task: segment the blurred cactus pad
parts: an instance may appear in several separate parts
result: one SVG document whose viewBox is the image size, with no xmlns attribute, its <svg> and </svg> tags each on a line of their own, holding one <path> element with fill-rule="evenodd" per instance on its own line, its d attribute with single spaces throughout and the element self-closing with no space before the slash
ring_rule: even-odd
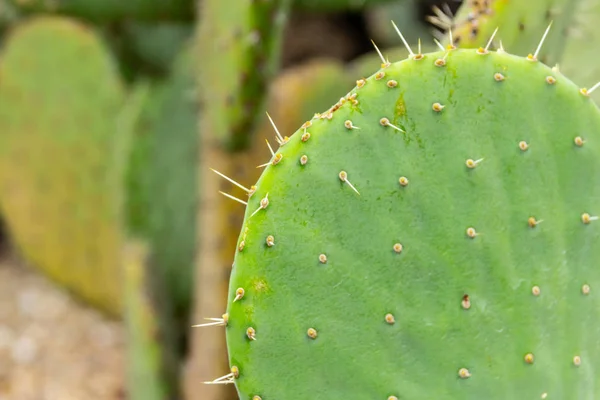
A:
<svg viewBox="0 0 600 400">
<path fill-rule="evenodd" d="M 250 196 L 232 270 L 227 312 L 222 321 L 226 331 L 231 372 L 214 383 L 235 383 L 241 400 L 305 399 L 586 399 L 600 397 L 596 374 L 600 367 L 600 271 L 596 265 L 600 257 L 600 185 L 600 111 L 584 89 L 536 59 L 479 48 L 411 54 L 403 61 L 387 64 L 366 79 L 360 79 L 354 89 L 328 110 L 323 110 L 294 133 L 276 149 Z"/>
<path fill-rule="evenodd" d="M 184 19 L 193 19 L 194 13 L 194 2 L 190 0 L 131 0 L 127 1 L 117 0 L 7 0 L 26 13 L 49 12 L 71 15 L 101 22 L 130 18 L 145 20 Z"/>
<path fill-rule="evenodd" d="M 0 64 L 0 205 L 13 239 L 27 260 L 59 282 L 98 307 L 113 312 L 121 310 L 121 298 L 118 275 L 121 249 L 121 226 L 122 178 L 131 117 L 124 103 L 126 98 L 116 66 L 105 47 L 93 31 L 73 21 L 57 17 L 38 17 L 21 24 L 13 30 L 4 47 Z"/>
</svg>

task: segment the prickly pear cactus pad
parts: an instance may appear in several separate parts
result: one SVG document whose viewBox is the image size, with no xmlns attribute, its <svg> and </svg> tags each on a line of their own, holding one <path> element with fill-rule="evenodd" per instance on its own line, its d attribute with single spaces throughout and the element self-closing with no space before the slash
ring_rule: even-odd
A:
<svg viewBox="0 0 600 400">
<path fill-rule="evenodd" d="M 94 31 L 71 19 L 60 17 L 39 17 L 30 19 L 13 30 L 3 50 L 0 66 L 0 199 L 0 208 L 15 242 L 25 259 L 59 283 L 90 303 L 114 314 L 121 313 L 121 285 L 120 274 L 122 165 L 127 153 L 124 149 L 130 123 L 129 109 L 136 101 L 130 101 L 124 107 L 125 93 L 112 57 Z"/>
<path fill-rule="evenodd" d="M 210 383 L 235 383 L 242 400 L 439 399 L 589 399 L 600 396 L 597 374 L 600 367 L 600 220 L 600 185 L 600 111 L 587 94 L 568 79 L 535 59 L 480 48 L 412 55 L 400 62 L 388 64 L 367 79 L 358 81 L 356 87 L 329 110 L 307 122 L 277 149 L 251 192 L 231 274 L 227 315 L 207 325 L 226 325 L 231 373 Z"/>
</svg>

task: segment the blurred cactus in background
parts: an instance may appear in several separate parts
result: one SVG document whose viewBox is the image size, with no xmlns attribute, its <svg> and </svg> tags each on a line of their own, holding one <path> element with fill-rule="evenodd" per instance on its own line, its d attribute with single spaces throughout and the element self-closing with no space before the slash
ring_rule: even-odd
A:
<svg viewBox="0 0 600 400">
<path fill-rule="evenodd" d="M 114 314 L 121 314 L 121 285 L 118 256 L 122 240 L 122 216 L 120 204 L 123 200 L 122 180 L 133 123 L 137 117 L 137 104 L 125 104 L 126 94 L 112 58 L 94 31 L 79 23 L 58 17 L 39 17 L 26 22 L 14 30 L 6 43 L 0 63 L 0 205 L 13 239 L 28 261 L 77 294 L 94 304 Z"/>
</svg>

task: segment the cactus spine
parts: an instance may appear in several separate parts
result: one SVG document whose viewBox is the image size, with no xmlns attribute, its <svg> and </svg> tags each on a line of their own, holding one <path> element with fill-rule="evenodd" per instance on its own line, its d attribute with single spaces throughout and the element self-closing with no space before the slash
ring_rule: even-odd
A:
<svg viewBox="0 0 600 400">
<path fill-rule="evenodd" d="M 594 375 L 600 364 L 598 304 L 593 290 L 600 282 L 594 261 L 600 258 L 600 186 L 593 184 L 600 174 L 600 112 L 588 92 L 537 60 L 483 47 L 422 54 L 409 50 L 410 56 L 399 63 L 385 64 L 377 73 L 362 81 L 338 103 L 304 124 L 273 153 L 248 202 L 232 269 L 226 317 L 213 329 L 225 329 L 231 370 L 212 384 L 234 383 L 242 400 L 362 398 L 389 399 L 425 399 L 588 398 L 600 395 Z"/>
</svg>

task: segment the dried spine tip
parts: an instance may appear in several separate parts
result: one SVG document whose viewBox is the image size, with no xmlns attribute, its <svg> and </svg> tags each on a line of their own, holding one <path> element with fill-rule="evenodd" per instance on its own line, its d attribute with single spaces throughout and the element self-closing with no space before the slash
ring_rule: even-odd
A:
<svg viewBox="0 0 600 400">
<path fill-rule="evenodd" d="M 234 378 L 239 378 L 240 372 L 238 367 L 236 366 L 232 366 L 231 368 L 231 372 Z"/>
<path fill-rule="evenodd" d="M 251 340 L 256 340 L 256 332 L 254 328 L 250 327 L 248 329 L 247 327 L 246 336 Z"/>
<path fill-rule="evenodd" d="M 556 83 L 556 78 L 552 76 L 547 76 L 545 79 L 548 84 L 553 85 Z"/>
<path fill-rule="evenodd" d="M 534 355 L 531 353 L 527 353 L 524 358 L 524 361 L 528 364 L 533 364 L 534 360 Z"/>
<path fill-rule="evenodd" d="M 573 364 L 576 366 L 580 366 L 581 364 L 581 360 L 580 356 L 574 356 L 573 360 Z"/>
<path fill-rule="evenodd" d="M 387 86 L 390 88 L 394 88 L 398 86 L 398 82 L 395 80 L 390 80 L 387 82 Z"/>
<path fill-rule="evenodd" d="M 309 328 L 307 331 L 307 333 L 308 337 L 312 339 L 316 339 L 318 334 L 316 330 L 313 328 Z"/>
<path fill-rule="evenodd" d="M 320 263 L 324 264 L 327 263 L 327 256 L 325 254 L 321 254 L 320 253 L 319 258 Z"/>
<path fill-rule="evenodd" d="M 575 145 L 580 147 L 584 145 L 585 141 L 579 136 L 576 136 L 574 140 Z"/>
<path fill-rule="evenodd" d="M 243 298 L 245 294 L 245 290 L 242 288 L 238 288 L 236 291 L 236 295 L 233 301 L 234 302 L 235 302 L 242 299 Z"/>
<path fill-rule="evenodd" d="M 360 79 L 356 81 L 356 84 L 357 88 L 361 88 L 366 84 L 366 80 L 364 79 Z"/>
<path fill-rule="evenodd" d="M 257 396 L 253 396 L 252 400 L 262 400 L 262 399 L 261 397 L 256 395 Z"/>
<path fill-rule="evenodd" d="M 440 112 L 446 107 L 441 104 L 436 102 L 432 106 L 433 111 L 438 112 Z"/>
<path fill-rule="evenodd" d="M 459 377 L 463 379 L 469 378 L 471 375 L 468 369 L 464 368 L 461 368 L 458 373 Z"/>
<path fill-rule="evenodd" d="M 305 132 L 301 137 L 301 141 L 303 142 L 307 142 L 310 138 L 311 134 L 309 132 Z"/>
<path fill-rule="evenodd" d="M 389 396 L 387 400 L 398 400 L 398 397 L 394 396 Z"/>
<path fill-rule="evenodd" d="M 465 294 L 462 299 L 461 304 L 462 308 L 467 310 L 470 309 L 471 305 L 470 298 L 468 294 Z"/>
<path fill-rule="evenodd" d="M 467 236 L 471 238 L 475 238 L 478 234 L 474 228 L 473 227 L 469 227 L 466 231 Z"/>
<path fill-rule="evenodd" d="M 376 80 L 380 80 L 384 78 L 385 76 L 385 72 L 383 71 L 379 71 L 379 72 L 375 74 L 375 78 Z"/>
<path fill-rule="evenodd" d="M 598 220 L 598 217 L 596 216 L 589 216 L 591 215 L 587 213 L 583 213 L 581 216 L 581 219 L 584 224 L 589 224 L 590 222 Z"/>
<path fill-rule="evenodd" d="M 520 140 L 519 145 L 520 150 L 524 151 L 528 150 L 529 146 L 527 142 L 525 141 L 521 141 Z"/>
<path fill-rule="evenodd" d="M 241 240 L 238 246 L 238 251 L 241 252 L 244 250 L 245 246 L 245 240 Z"/>
<path fill-rule="evenodd" d="M 390 313 L 389 313 L 385 315 L 385 319 L 386 323 L 390 324 L 390 325 L 395 323 L 395 317 Z"/>
<path fill-rule="evenodd" d="M 300 164 L 302 165 L 306 165 L 307 161 L 308 163 L 308 159 L 307 155 L 302 155 L 300 159 Z"/>
<path fill-rule="evenodd" d="M 590 286 L 588 284 L 584 284 L 582 287 L 582 294 L 587 295 L 590 293 Z"/>
<path fill-rule="evenodd" d="M 401 253 L 403 249 L 403 245 L 400 243 L 395 243 L 393 247 L 394 252 L 399 253 Z"/>
<path fill-rule="evenodd" d="M 541 291 L 540 287 L 536 285 L 537 286 L 533 286 L 531 291 L 534 296 L 539 296 L 541 292 Z"/>
<path fill-rule="evenodd" d="M 500 73 L 496 73 L 495 75 L 494 73 L 494 79 L 499 82 L 503 81 L 505 80 L 505 76 L 504 75 Z"/>
<path fill-rule="evenodd" d="M 399 184 L 402 186 L 407 186 L 409 183 L 408 179 L 405 177 L 403 176 L 399 178 Z"/>
<path fill-rule="evenodd" d="M 268 235 L 266 239 L 266 243 L 268 247 L 272 247 L 274 244 L 274 236 L 272 235 Z"/>
</svg>

